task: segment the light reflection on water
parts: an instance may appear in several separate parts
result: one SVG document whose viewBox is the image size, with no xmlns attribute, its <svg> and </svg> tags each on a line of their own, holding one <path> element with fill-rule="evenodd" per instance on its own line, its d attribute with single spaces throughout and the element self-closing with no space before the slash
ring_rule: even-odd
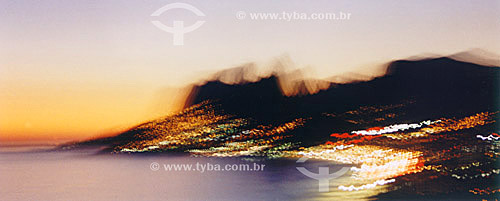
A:
<svg viewBox="0 0 500 201">
<path fill-rule="evenodd" d="M 343 198 L 366 200 L 367 196 L 375 195 L 384 187 L 378 187 L 362 193 L 347 192 L 336 189 L 339 184 L 354 183 L 348 174 L 330 181 L 330 193 L 318 193 L 318 181 L 307 177 L 297 171 L 295 160 L 255 160 L 249 161 L 238 158 L 216 158 L 194 157 L 174 155 L 95 155 L 88 151 L 82 152 L 9 153 L 0 153 L 0 194 L 3 200 L 331 200 L 337 198 Z M 204 164 L 209 163 L 222 165 L 248 163 L 266 164 L 264 171 L 252 172 L 247 171 L 229 172 L 163 171 L 165 170 L 153 171 L 149 167 L 152 162 L 157 162 L 161 164 Z M 330 162 L 310 160 L 300 165 L 305 167 L 312 172 L 317 172 L 319 166 L 329 166 L 332 172 L 341 167 Z"/>
</svg>

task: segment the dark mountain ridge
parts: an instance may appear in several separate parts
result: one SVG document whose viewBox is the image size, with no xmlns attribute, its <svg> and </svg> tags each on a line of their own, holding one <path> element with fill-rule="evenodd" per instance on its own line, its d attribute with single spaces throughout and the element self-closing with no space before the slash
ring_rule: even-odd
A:
<svg viewBox="0 0 500 201">
<path fill-rule="evenodd" d="M 481 110 L 498 110 L 498 100 L 500 71 L 499 67 L 489 67 L 454 60 L 446 57 L 439 58 L 414 61 L 402 60 L 394 61 L 388 65 L 386 75 L 372 80 L 345 84 L 332 84 L 329 88 L 312 95 L 303 95 L 287 97 L 282 94 L 279 84 L 279 76 L 274 75 L 264 78 L 257 82 L 229 85 L 216 80 L 197 87 L 192 91 L 186 106 L 199 103 L 205 100 L 217 100 L 221 102 L 227 112 L 238 114 L 258 119 L 263 119 L 271 121 L 281 121 L 297 116 L 308 116 L 316 113 L 331 112 L 341 112 L 364 105 L 373 105 L 392 104 L 407 100 L 415 100 L 417 108 L 432 111 L 438 114 L 447 113 L 451 110 L 464 113 Z"/>
<path fill-rule="evenodd" d="M 252 125 L 271 125 L 276 126 L 293 121 L 298 118 L 308 119 L 305 125 L 290 132 L 290 142 L 300 142 L 305 146 L 313 145 L 324 142 L 332 132 L 346 132 L 356 129 L 365 129 L 370 127 L 398 123 L 411 123 L 429 119 L 450 118 L 470 115 L 475 113 L 487 111 L 494 112 L 499 111 L 500 68 L 484 66 L 443 57 L 441 58 L 419 60 L 415 61 L 403 60 L 394 61 L 389 64 L 385 75 L 369 81 L 361 81 L 343 84 L 331 83 L 329 87 L 314 94 L 289 96 L 284 95 L 280 85 L 281 74 L 276 73 L 255 82 L 243 82 L 239 84 L 227 84 L 218 80 L 209 81 L 202 85 L 194 87 L 185 105 L 186 108 L 196 105 L 203 105 L 210 101 L 208 106 L 217 108 L 213 112 L 249 120 Z M 161 139 L 163 134 L 171 131 L 158 129 L 175 126 L 175 121 L 184 121 L 185 112 L 193 109 L 188 109 L 183 113 L 144 123 L 114 137 L 103 138 L 74 144 L 65 147 L 88 145 L 104 145 L 109 147 L 105 151 L 127 144 L 147 139 Z M 305 80 L 297 80 L 295 84 L 301 90 L 305 90 Z M 361 111 L 366 114 L 348 115 L 353 111 Z M 205 113 L 202 109 L 196 109 L 201 116 Z M 390 108 L 381 113 L 378 108 Z M 395 117 L 387 118 L 383 115 L 392 115 Z M 155 136 L 149 133 L 156 133 L 161 136 Z M 378 118 L 384 121 L 372 121 Z M 239 75 L 243 81 L 244 75 Z"/>
</svg>

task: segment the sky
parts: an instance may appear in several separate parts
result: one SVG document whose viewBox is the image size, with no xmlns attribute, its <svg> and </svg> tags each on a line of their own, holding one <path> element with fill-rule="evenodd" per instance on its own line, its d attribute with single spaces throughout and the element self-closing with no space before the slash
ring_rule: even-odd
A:
<svg viewBox="0 0 500 201">
<path fill-rule="evenodd" d="M 267 63 L 285 55 L 298 66 L 313 69 L 314 74 L 320 78 L 350 72 L 370 72 L 371 68 L 389 61 L 427 53 L 446 55 L 477 48 L 496 54 L 500 53 L 500 2 L 496 0 L 477 1 L 455 0 L 400 1 L 394 0 L 370 1 L 347 0 L 341 1 L 241 1 L 237 0 L 169 1 L 119 1 L 115 0 L 57 1 L 16 1 L 0 0 L 0 141 L 19 140 L 75 140 L 104 135 L 128 128 L 138 123 L 180 109 L 179 101 L 186 95 L 182 88 L 219 70 L 239 66 L 252 62 Z M 257 13 L 304 13 L 311 15 L 321 13 L 350 13 L 350 18 L 345 20 L 261 20 L 251 19 L 251 15 Z M 175 21 L 182 21 L 186 27 L 198 21 L 206 21 L 197 29 L 184 35 L 183 45 L 173 45 L 173 35 L 162 30 L 152 24 L 153 19 L 171 27 Z M 186 9 L 171 9 L 156 17 L 151 14 L 164 6 L 176 2 L 186 3 L 200 10 L 206 16 L 199 16 Z M 245 19 L 239 19 L 241 13 L 245 13 Z"/>
</svg>

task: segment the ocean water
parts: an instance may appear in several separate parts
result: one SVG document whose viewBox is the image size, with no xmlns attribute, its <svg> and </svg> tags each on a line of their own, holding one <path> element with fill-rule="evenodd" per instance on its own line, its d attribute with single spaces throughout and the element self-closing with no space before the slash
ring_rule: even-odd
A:
<svg viewBox="0 0 500 201">
<path fill-rule="evenodd" d="M 377 192 L 361 193 L 343 192 L 334 187 L 339 183 L 350 179 L 348 173 L 336 179 L 332 179 L 330 183 L 330 192 L 319 193 L 318 188 L 318 181 L 305 176 L 298 171 L 295 167 L 302 166 L 313 172 L 318 172 L 318 166 L 328 166 L 331 172 L 341 169 L 341 165 L 333 165 L 327 162 L 311 160 L 299 165 L 292 159 L 268 160 L 256 158 L 219 158 L 193 157 L 186 155 L 105 154 L 95 154 L 95 150 L 56 152 L 33 152 L 5 151 L 0 152 L 0 200 L 333 200 L 341 199 L 346 196 L 351 199 L 364 200 Z M 199 164 L 200 169 L 191 169 L 165 170 L 166 164 L 173 168 L 173 164 L 183 165 L 194 168 Z M 161 166 L 156 170 L 152 164 L 157 164 Z M 224 170 L 215 171 L 217 165 Z M 251 167 L 253 171 L 245 170 L 244 167 Z M 257 166 L 262 170 L 255 170 Z M 213 170 L 208 170 L 211 165 Z"/>
<path fill-rule="evenodd" d="M 307 159 L 304 163 L 297 162 L 297 158 L 272 159 L 255 157 L 206 157 L 183 154 L 168 154 L 150 153 L 122 154 L 100 153 L 98 149 L 82 149 L 59 151 L 48 151 L 55 147 L 48 145 L 37 145 L 33 147 L 24 145 L 20 146 L 0 146 L 0 200 L 48 200 L 52 201 L 56 200 L 476 200 L 480 198 L 495 200 L 494 194 L 475 195 L 462 189 L 485 188 L 481 186 L 495 186 L 496 174 L 489 176 L 463 180 L 456 179 L 450 175 L 437 177 L 429 171 L 397 177 L 373 184 L 368 183 L 352 170 L 361 166 L 351 166 L 326 160 Z M 320 168 L 328 168 L 329 174 L 335 173 L 346 167 L 351 170 L 337 177 L 329 180 L 327 191 L 321 192 L 319 188 L 319 181 L 302 174 L 296 167 L 302 167 L 314 174 L 320 173 Z M 384 169 L 365 176 L 376 176 L 388 170 Z M 347 190 L 351 186 L 359 189 Z M 406 166 L 394 166 L 402 168 Z"/>
</svg>

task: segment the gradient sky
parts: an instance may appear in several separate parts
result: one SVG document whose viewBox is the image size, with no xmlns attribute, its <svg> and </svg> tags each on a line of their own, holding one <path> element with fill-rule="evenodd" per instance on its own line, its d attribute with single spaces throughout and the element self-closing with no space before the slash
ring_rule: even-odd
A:
<svg viewBox="0 0 500 201">
<path fill-rule="evenodd" d="M 0 140 L 71 139 L 81 139 L 116 131 L 175 109 L 175 104 L 161 104 L 157 102 L 183 96 L 176 89 L 218 70 L 233 67 L 250 62 L 266 62 L 286 54 L 299 66 L 312 68 L 320 78 L 346 72 L 361 72 L 382 63 L 424 53 L 451 54 L 474 48 L 478 48 L 495 53 L 500 53 L 500 1 L 494 0 L 477 2 L 461 0 L 439 1 L 400 1 L 396 0 L 374 1 L 236 1 L 232 0 L 220 1 L 102 1 L 98 0 L 76 1 L 14 1 L 0 0 Z M 342 21 L 323 20 L 261 21 L 236 19 L 237 11 L 254 12 L 299 12 L 304 13 L 345 12 L 351 13 L 351 19 Z M 207 21 L 198 29 L 185 35 L 184 46 L 172 46 L 172 34 L 161 31 L 150 23 L 159 18 L 164 24 L 171 25 L 174 20 L 182 20 L 188 26 L 199 20 Z M 206 17 L 199 17 L 188 11 L 179 9 L 170 11 L 157 18 L 149 16 L 164 5 L 174 2 L 183 2 L 191 4 L 205 13 Z"/>
</svg>

